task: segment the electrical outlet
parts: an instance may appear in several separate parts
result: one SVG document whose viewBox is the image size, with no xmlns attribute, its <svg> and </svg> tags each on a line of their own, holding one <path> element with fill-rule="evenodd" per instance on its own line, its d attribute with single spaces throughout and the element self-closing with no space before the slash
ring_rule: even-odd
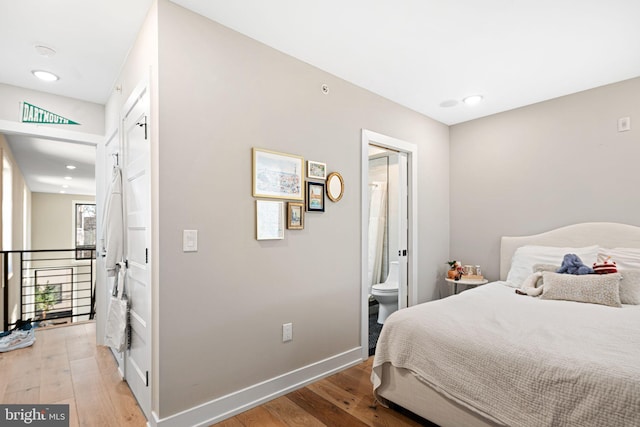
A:
<svg viewBox="0 0 640 427">
<path fill-rule="evenodd" d="M 283 342 L 287 342 L 292 340 L 292 323 L 287 323 L 282 325 L 282 340 Z"/>
</svg>

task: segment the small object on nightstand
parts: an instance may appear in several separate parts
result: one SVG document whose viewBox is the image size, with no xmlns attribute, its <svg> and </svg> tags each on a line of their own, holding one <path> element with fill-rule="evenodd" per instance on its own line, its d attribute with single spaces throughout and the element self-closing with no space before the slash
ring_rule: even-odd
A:
<svg viewBox="0 0 640 427">
<path fill-rule="evenodd" d="M 455 279 L 458 274 L 458 268 L 460 265 L 459 261 L 454 260 L 446 262 L 450 268 L 447 273 L 447 277 L 450 279 Z"/>
</svg>

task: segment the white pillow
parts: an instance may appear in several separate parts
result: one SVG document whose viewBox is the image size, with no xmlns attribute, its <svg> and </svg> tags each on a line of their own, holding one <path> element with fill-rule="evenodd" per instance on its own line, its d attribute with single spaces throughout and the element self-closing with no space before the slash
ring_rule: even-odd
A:
<svg viewBox="0 0 640 427">
<path fill-rule="evenodd" d="M 634 269 L 626 269 L 624 270 L 618 270 L 618 272 L 622 277 L 619 288 L 621 304 L 627 304 L 640 305 L 640 270 Z"/>
<path fill-rule="evenodd" d="M 611 249 L 607 248 L 599 248 L 599 255 L 611 257 L 611 261 L 615 262 L 618 269 L 640 269 L 640 249 L 636 248 L 615 248 Z"/>
<path fill-rule="evenodd" d="M 520 288 L 525 279 L 534 272 L 533 267 L 537 264 L 561 265 L 565 254 L 572 253 L 578 255 L 584 264 L 590 267 L 596 262 L 599 246 L 596 245 L 578 248 L 566 247 L 555 247 L 545 246 L 527 245 L 518 248 L 513 255 L 511 262 L 511 267 L 507 277 L 507 281 L 512 287 Z"/>
</svg>

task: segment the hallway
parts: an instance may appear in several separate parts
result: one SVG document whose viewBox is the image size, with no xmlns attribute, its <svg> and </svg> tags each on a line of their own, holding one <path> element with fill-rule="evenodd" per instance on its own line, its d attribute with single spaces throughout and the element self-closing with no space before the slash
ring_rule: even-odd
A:
<svg viewBox="0 0 640 427">
<path fill-rule="evenodd" d="M 96 347 L 95 342 L 95 323 L 91 322 L 70 326 L 56 327 L 48 329 L 36 329 L 36 342 L 30 347 L 0 354 L 0 402 L 7 404 L 69 404 L 70 426 L 146 426 L 146 420 L 127 385 L 120 378 L 114 358 L 106 347 Z"/>
</svg>

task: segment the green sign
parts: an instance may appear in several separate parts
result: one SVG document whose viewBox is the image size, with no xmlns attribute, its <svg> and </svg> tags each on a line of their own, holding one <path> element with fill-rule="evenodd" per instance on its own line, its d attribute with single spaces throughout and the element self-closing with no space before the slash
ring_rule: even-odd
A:
<svg viewBox="0 0 640 427">
<path fill-rule="evenodd" d="M 78 125 L 80 124 L 78 123 L 33 105 L 23 101 L 21 120 L 24 123 L 53 124 Z"/>
</svg>

